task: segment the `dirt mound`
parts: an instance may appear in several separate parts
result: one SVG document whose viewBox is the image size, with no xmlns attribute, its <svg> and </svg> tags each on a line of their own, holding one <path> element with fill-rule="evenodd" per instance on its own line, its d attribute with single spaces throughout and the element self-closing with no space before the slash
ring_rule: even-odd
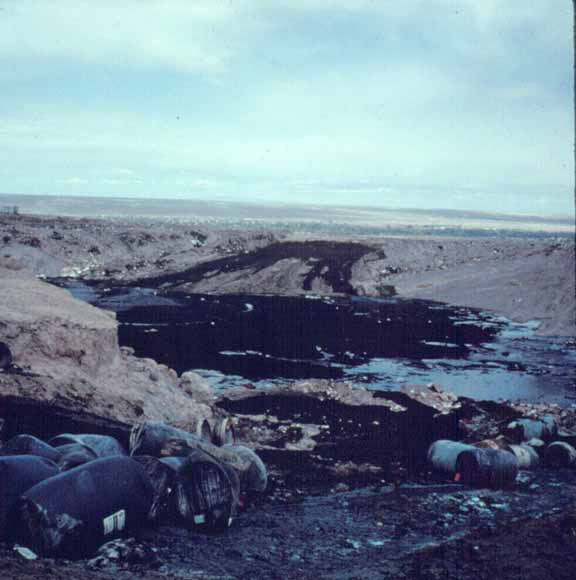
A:
<svg viewBox="0 0 576 580">
<path fill-rule="evenodd" d="M 131 421 L 139 418 L 185 420 L 200 412 L 210 414 L 209 407 L 198 403 L 188 393 L 194 392 L 187 377 L 187 393 L 180 386 L 178 377 L 174 371 L 149 359 L 140 359 L 133 356 L 129 349 L 119 349 L 115 315 L 72 298 L 68 292 L 38 280 L 18 269 L 10 261 L 7 266 L 0 261 L 0 341 L 6 343 L 11 351 L 15 367 L 0 373 L 0 383 L 3 395 L 29 396 L 41 400 L 67 402 L 75 408 L 83 408 L 102 415 Z"/>
<path fill-rule="evenodd" d="M 320 240 L 313 240 L 305 242 L 278 242 L 253 251 L 232 256 L 203 262 L 184 271 L 175 274 L 138 280 L 138 284 L 175 291 L 194 293 L 270 293 L 294 295 L 310 292 L 329 294 L 336 293 L 354 295 L 359 293 L 351 281 L 353 268 L 359 260 L 367 255 L 375 253 L 373 247 L 361 243 Z M 375 257 L 380 260 L 386 258 L 382 252 Z"/>
</svg>

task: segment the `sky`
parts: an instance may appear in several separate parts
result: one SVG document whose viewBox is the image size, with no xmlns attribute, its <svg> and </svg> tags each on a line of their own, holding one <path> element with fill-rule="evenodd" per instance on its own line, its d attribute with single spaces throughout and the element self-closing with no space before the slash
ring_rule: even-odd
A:
<svg viewBox="0 0 576 580">
<path fill-rule="evenodd" d="M 574 92 L 573 5 L 569 0 L 246 0 L 0 0 L 0 193 L 87 195 L 380 206 L 394 208 L 439 208 L 557 216 L 574 214 Z"/>
</svg>

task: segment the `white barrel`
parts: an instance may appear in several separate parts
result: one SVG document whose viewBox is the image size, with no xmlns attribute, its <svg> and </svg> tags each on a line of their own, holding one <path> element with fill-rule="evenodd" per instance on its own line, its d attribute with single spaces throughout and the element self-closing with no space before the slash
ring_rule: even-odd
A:
<svg viewBox="0 0 576 580">
<path fill-rule="evenodd" d="M 235 436 L 233 423 L 232 419 L 228 417 L 223 418 L 218 420 L 215 426 L 213 436 L 213 443 L 218 446 L 229 444 L 233 444 L 235 441 Z"/>
<path fill-rule="evenodd" d="M 509 445 L 508 450 L 515 455 L 518 461 L 518 468 L 522 470 L 528 470 L 533 469 L 539 465 L 540 459 L 538 454 L 532 446 L 521 444 L 523 445 Z"/>
<path fill-rule="evenodd" d="M 448 474 L 454 474 L 456 465 L 459 454 L 467 450 L 472 450 L 476 448 L 471 445 L 465 444 L 449 440 L 437 440 L 429 447 L 427 455 L 428 462 L 433 469 Z"/>
</svg>

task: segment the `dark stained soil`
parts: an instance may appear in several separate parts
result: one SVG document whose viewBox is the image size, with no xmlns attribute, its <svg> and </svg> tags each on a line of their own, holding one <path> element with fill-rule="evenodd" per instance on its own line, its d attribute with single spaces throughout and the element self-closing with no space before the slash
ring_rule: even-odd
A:
<svg viewBox="0 0 576 580">
<path fill-rule="evenodd" d="M 247 275 L 254 275 L 282 260 L 297 260 L 307 263 L 309 270 L 303 277 L 302 288 L 306 291 L 312 290 L 312 281 L 316 278 L 320 278 L 336 293 L 355 295 L 357 292 L 350 282 L 353 264 L 364 256 L 374 252 L 374 248 L 364 244 L 348 242 L 311 241 L 313 242 L 284 242 L 274 243 L 260 249 L 230 257 L 226 257 L 208 261 L 178 273 L 156 277 L 140 279 L 136 283 L 141 286 L 154 288 L 161 286 L 166 289 L 186 284 L 192 284 L 202 281 L 207 275 L 214 276 L 225 273 L 243 272 Z M 385 252 L 379 252 L 379 259 L 385 259 Z"/>
</svg>

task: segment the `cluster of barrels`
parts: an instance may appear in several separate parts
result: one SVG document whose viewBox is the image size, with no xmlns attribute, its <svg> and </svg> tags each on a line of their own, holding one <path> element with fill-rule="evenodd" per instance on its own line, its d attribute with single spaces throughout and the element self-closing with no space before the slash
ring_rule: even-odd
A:
<svg viewBox="0 0 576 580">
<path fill-rule="evenodd" d="M 47 441 L 23 433 L 7 441 L 0 448 L 0 540 L 14 542 L 40 555 L 73 559 L 91 555 L 106 541 L 132 534 L 149 525 L 175 525 L 207 531 L 218 531 L 228 527 L 237 511 L 242 493 L 262 492 L 267 486 L 267 471 L 260 458 L 250 448 L 230 442 L 230 432 L 222 446 L 217 446 L 211 441 L 161 422 L 146 422 L 133 427 L 128 451 L 115 437 L 97 434 L 62 434 Z"/>
<path fill-rule="evenodd" d="M 447 440 L 438 440 L 429 447 L 427 458 L 430 466 L 434 472 L 441 473 L 449 477 L 456 482 L 477 486 L 504 487 L 515 481 L 520 469 L 530 470 L 542 465 L 553 468 L 568 467 L 576 467 L 576 449 L 566 441 L 558 440 L 558 432 L 557 425 L 553 417 L 546 416 L 538 419 L 528 418 L 519 419 L 508 424 L 505 430 L 505 436 L 469 444 Z"/>
</svg>

